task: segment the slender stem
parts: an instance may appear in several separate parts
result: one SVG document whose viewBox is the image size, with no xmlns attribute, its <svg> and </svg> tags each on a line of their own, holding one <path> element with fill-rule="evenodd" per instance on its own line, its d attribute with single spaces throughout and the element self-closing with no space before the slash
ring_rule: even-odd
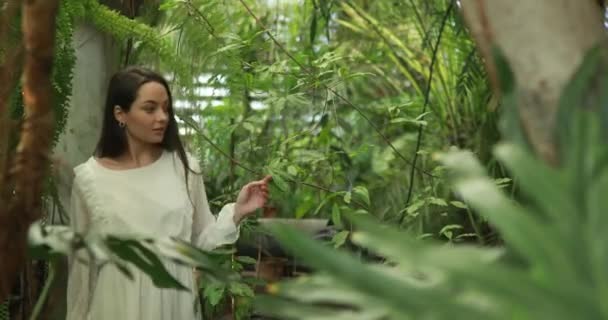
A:
<svg viewBox="0 0 608 320">
<path fill-rule="evenodd" d="M 197 16 L 198 18 L 202 20 L 210 35 L 217 40 L 219 40 L 219 38 L 215 33 L 215 29 L 211 23 L 207 18 L 197 7 L 192 4 L 192 0 L 191 2 L 190 0 L 183 3 L 187 6 L 187 8 L 194 12 Z"/>
<path fill-rule="evenodd" d="M 207 142 L 215 149 L 222 154 L 222 155 L 230 160 L 232 164 L 234 164 L 251 173 L 259 175 L 260 171 L 247 167 L 223 150 L 208 137 L 193 123 L 188 119 L 181 119 L 202 138 Z"/>
<path fill-rule="evenodd" d="M 194 124 L 190 120 L 186 119 L 182 119 L 182 120 L 207 142 L 222 155 L 230 160 L 231 162 L 245 170 L 253 174 L 260 175 L 264 175 L 263 171 L 259 169 L 254 169 L 246 166 L 236 159 L 232 157 L 227 153 L 223 150 L 208 137 Z M 316 189 L 330 193 L 337 192 L 325 187 L 301 181 L 287 177 L 285 177 L 285 180 L 301 185 Z M 364 206 L 363 204 L 353 200 L 353 202 L 359 205 Z"/>
<path fill-rule="evenodd" d="M 48 277 L 46 281 L 40 296 L 37 301 L 33 311 L 29 319 L 32 320 L 38 319 L 41 313 L 46 302 L 51 288 L 54 282 L 56 274 L 56 270 L 55 261 L 51 260 L 49 263 L 49 272 Z"/>
<path fill-rule="evenodd" d="M 413 0 L 409 0 L 411 6 L 414 11 L 416 19 L 421 30 L 419 32 L 421 36 L 427 34 L 425 25 L 417 6 L 416 5 Z M 427 41 L 426 37 L 423 37 L 423 47 L 426 45 Z"/>
<path fill-rule="evenodd" d="M 373 31 L 381 38 L 383 42 L 388 48 L 390 52 L 404 69 L 408 70 L 413 69 L 408 64 L 405 59 L 401 57 L 392 42 L 386 37 L 381 29 L 377 25 L 377 24 L 372 21 L 356 7 L 351 5 L 347 1 L 347 5 L 359 15 L 366 23 L 370 25 Z M 422 94 L 422 90 L 417 82 L 412 83 L 418 93 Z"/>
<path fill-rule="evenodd" d="M 484 240 L 479 227 L 470 209 L 468 208 L 466 209 L 468 217 L 480 244 L 482 245 L 484 244 Z"/>
<path fill-rule="evenodd" d="M 436 62 L 437 54 L 445 26 L 454 4 L 454 1 L 451 1 L 444 15 L 437 39 L 433 50 L 431 63 L 429 67 L 429 76 L 424 99 L 425 97 L 422 114 L 424 114 L 428 106 L 430 98 L 430 93 L 432 84 L 434 67 Z M 418 135 L 414 155 L 412 169 L 410 172 L 410 177 L 406 202 L 406 208 L 409 204 L 413 193 L 414 178 L 415 170 L 414 170 L 418 157 L 418 153 L 420 149 L 422 141 L 424 127 L 419 124 Z M 400 220 L 400 225 L 402 224 L 406 216 L 404 211 Z"/>
<path fill-rule="evenodd" d="M 303 70 L 308 74 L 312 74 L 312 71 L 310 70 L 295 58 L 274 36 L 269 30 L 261 21 L 244 1 L 245 0 L 239 0 L 240 2 L 245 8 L 251 16 L 255 19 L 257 23 L 263 30 L 280 49 L 293 61 Z"/>
<path fill-rule="evenodd" d="M 434 176 L 433 174 L 424 170 L 415 167 L 415 162 L 407 159 L 403 154 L 399 152 L 395 146 L 390 141 L 387 136 L 383 134 L 379 128 L 365 115 L 361 109 L 356 106 L 349 100 L 330 87 L 322 83 L 324 87 L 347 104 L 363 117 L 368 123 L 381 137 L 390 148 L 394 151 L 396 155 L 407 163 L 413 166 L 413 170 L 421 170 L 425 175 Z M 245 2 L 244 0 L 239 0 L 240 2 L 245 8 L 250 15 L 254 18 L 257 23 L 276 45 L 282 51 L 307 74 L 310 76 L 314 76 L 314 72 L 305 66 L 299 61 L 282 45 L 262 22 Z"/>
</svg>

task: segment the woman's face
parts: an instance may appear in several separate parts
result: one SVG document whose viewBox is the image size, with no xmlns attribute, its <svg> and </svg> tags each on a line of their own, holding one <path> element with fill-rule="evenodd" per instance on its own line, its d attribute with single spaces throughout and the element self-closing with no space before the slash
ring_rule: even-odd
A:
<svg viewBox="0 0 608 320">
<path fill-rule="evenodd" d="M 146 144 L 158 144 L 162 142 L 169 120 L 169 99 L 168 94 L 163 85 L 157 82 L 149 82 L 142 85 L 138 90 L 136 99 L 131 106 L 130 110 L 126 112 L 118 106 L 115 107 L 115 116 L 118 121 L 124 123 L 128 137 L 138 142 Z"/>
</svg>

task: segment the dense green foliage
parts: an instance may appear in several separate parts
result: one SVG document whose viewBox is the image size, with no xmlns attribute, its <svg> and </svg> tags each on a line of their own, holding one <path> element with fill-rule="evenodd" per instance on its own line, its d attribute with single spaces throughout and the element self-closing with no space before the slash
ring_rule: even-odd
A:
<svg viewBox="0 0 608 320">
<path fill-rule="evenodd" d="M 449 1 L 409 1 L 405 3 L 386 1 L 292 1 L 276 3 L 262 1 L 170 0 L 144 5 L 137 20 L 129 19 L 93 0 L 81 1 L 63 1 L 58 21 L 57 50 L 54 73 L 56 93 L 57 137 L 63 128 L 69 96 L 74 57 L 71 39 L 74 24 L 87 20 L 125 45 L 122 52 L 130 57 L 126 63 L 150 65 L 166 73 L 173 81 L 175 95 L 180 104 L 178 111 L 190 145 L 199 156 L 205 169 L 208 191 L 213 205 L 219 206 L 230 199 L 244 182 L 266 173 L 274 174 L 277 189 L 272 201 L 280 216 L 297 218 L 319 216 L 329 218 L 340 227 L 343 213 L 364 211 L 419 233 L 452 240 L 476 237 L 483 242 L 488 235 L 460 202 L 451 201 L 439 166 L 432 160 L 432 154 L 452 146 L 475 150 L 485 164 L 490 164 L 495 177 L 505 174 L 492 160 L 489 147 L 497 140 L 496 119 L 497 103 L 492 100 L 475 47 L 464 27 L 456 5 Z M 22 111 L 20 96 L 15 94 L 13 113 Z"/>
<path fill-rule="evenodd" d="M 606 202 L 602 196 L 607 187 L 605 137 L 606 53 L 594 49 L 562 96 L 559 122 L 560 168 L 549 168 L 530 155 L 518 127 L 515 100 L 516 89 L 502 60 L 504 95 L 500 102 L 491 95 L 477 51 L 460 18 L 458 1 L 443 0 L 375 1 L 302 0 L 298 1 L 220 0 L 167 0 L 144 3 L 137 18 L 132 20 L 93 0 L 65 0 L 59 12 L 53 82 L 55 91 L 56 141 L 65 125 L 76 53 L 72 41 L 75 25 L 85 20 L 113 37 L 121 46 L 124 64 L 144 64 L 164 72 L 172 83 L 185 140 L 201 161 L 212 206 L 216 208 L 233 199 L 243 183 L 268 173 L 273 175 L 272 205 L 280 217 L 299 218 L 324 217 L 339 229 L 331 247 L 311 240 L 287 228 L 276 228 L 272 234 L 317 272 L 310 276 L 269 286 L 269 294 L 257 298 L 259 312 L 295 319 L 405 319 L 434 318 L 529 319 L 608 318 L 608 310 L 605 306 L 607 253 L 602 231 Z M 78 250 L 101 253 L 95 260 L 119 266 L 127 276 L 133 266 L 145 271 L 158 287 L 183 287 L 163 267 L 160 256 L 198 267 L 204 271 L 201 289 L 206 316 L 215 317 L 235 298 L 237 318 L 244 319 L 251 313 L 254 284 L 238 276 L 245 265 L 255 263 L 251 258 L 235 256 L 231 250 L 208 253 L 170 239 L 99 238 L 75 234 L 65 227 L 37 225 L 30 232 L 31 255 L 54 262 L 57 257 Z M 501 103 L 510 105 L 503 117 L 503 135 L 507 141 L 494 147 L 499 138 L 497 122 Z M 11 98 L 11 113 L 16 120 L 23 115 L 20 89 Z M 497 237 L 490 224 L 500 232 L 506 246 L 469 246 L 473 243 L 496 245 Z M 46 196 L 57 197 L 52 179 Z M 348 242 L 356 254 L 338 248 Z M 509 175 L 515 176 L 516 190 Z"/>
<path fill-rule="evenodd" d="M 489 150 L 498 137 L 494 104 L 472 41 L 463 26 L 457 7 L 450 1 L 373 1 L 295 1 L 291 2 L 237 1 L 164 1 L 157 28 L 173 42 L 179 56 L 186 61 L 199 83 L 176 77 L 175 88 L 186 107 L 179 112 L 190 130 L 193 143 L 205 169 L 208 192 L 217 206 L 229 200 L 243 183 L 264 173 L 273 173 L 276 184 L 272 203 L 282 217 L 327 217 L 340 227 L 342 213 L 366 212 L 419 233 L 454 240 L 482 238 L 488 235 L 459 202 L 452 202 L 438 166 L 432 159 L 432 154 L 452 146 L 476 150 L 484 163 L 493 163 Z M 174 69 L 174 63 L 160 59 L 144 49 L 138 52 L 138 61 L 151 63 L 170 74 Z M 497 166 L 494 175 L 500 177 L 504 175 Z"/>
<path fill-rule="evenodd" d="M 454 151 L 440 157 L 453 174 L 454 187 L 466 202 L 486 217 L 499 229 L 507 245 L 501 250 L 466 246 L 443 246 L 416 241 L 409 235 L 365 217 L 352 216 L 358 231 L 353 237 L 355 242 L 385 257 L 388 262 L 380 265 L 364 263 L 350 255 L 337 253 L 289 229 L 276 230 L 276 234 L 286 246 L 321 272 L 315 276 L 276 286 L 271 291 L 281 298 L 260 298 L 260 310 L 289 319 L 421 319 L 573 319 L 607 319 L 608 313 L 605 304 L 607 278 L 604 271 L 608 262 L 608 252 L 602 230 L 605 226 L 607 201 L 603 195 L 607 186 L 608 174 L 605 160 L 608 153 L 605 140 L 608 129 L 606 121 L 600 115 L 606 113 L 608 53 L 595 49 L 589 54 L 576 76 L 562 93 L 558 137 L 562 159 L 559 168 L 549 167 L 533 157 L 525 148 L 521 139 L 501 144 L 494 151 L 497 156 L 515 176 L 526 201 L 522 203 L 514 202 L 487 177 L 484 169 L 470 152 Z M 515 137 L 522 136 L 506 125 L 506 136 Z M 504 101 L 512 101 L 516 91 L 508 91 Z"/>
<path fill-rule="evenodd" d="M 136 51 L 136 61 L 151 64 L 174 76 L 174 90 L 183 107 L 177 111 L 187 129 L 187 135 L 203 166 L 208 194 L 216 208 L 233 199 L 242 184 L 270 172 L 275 177 L 272 204 L 280 216 L 300 218 L 325 217 L 341 230 L 332 241 L 336 248 L 346 243 L 353 227 L 343 217 L 355 214 L 370 214 L 382 220 L 411 231 L 413 235 L 453 241 L 495 242 L 495 234 L 463 203 L 454 198 L 445 180 L 443 167 L 432 159 L 433 154 L 453 146 L 475 150 L 497 179 L 506 175 L 493 159 L 490 150 L 498 138 L 496 124 L 497 102 L 493 101 L 475 47 L 463 25 L 455 2 L 445 1 L 296 1 L 290 2 L 236 1 L 164 1 L 156 28 L 173 42 L 178 56 L 189 65 L 191 73 L 182 77 L 174 63 L 158 57 L 143 47 Z M 227 292 L 212 285 L 202 289 L 207 302 L 217 300 L 218 292 Z M 500 179 L 495 182 L 500 187 L 508 186 L 509 179 Z"/>
<path fill-rule="evenodd" d="M 275 178 L 271 204 L 280 217 L 310 218 L 321 217 L 329 219 L 340 231 L 333 241 L 336 248 L 347 242 L 354 227 L 346 217 L 370 215 L 416 237 L 433 238 L 451 242 L 496 243 L 496 233 L 460 199 L 455 197 L 445 177 L 445 167 L 434 160 L 433 155 L 453 146 L 474 151 L 498 187 L 511 187 L 506 173 L 490 152 L 498 137 L 497 122 L 498 102 L 493 99 L 474 45 L 463 24 L 456 1 L 443 0 L 423 1 L 312 0 L 284 1 L 165 0 L 144 3 L 137 19 L 130 19 L 93 0 L 65 0 L 62 4 L 58 19 L 56 59 L 53 75 L 58 137 L 65 121 L 74 64 L 74 49 L 71 40 L 75 24 L 85 21 L 110 35 L 120 44 L 124 64 L 143 64 L 162 71 L 172 82 L 178 114 L 189 146 L 201 161 L 212 207 L 216 208 L 233 199 L 243 183 L 270 173 Z M 147 248 L 154 254 L 171 256 L 171 250 L 157 251 L 150 244 L 109 239 L 78 243 L 67 239 L 43 238 L 36 244 L 49 246 L 64 254 L 72 251 L 62 246 L 66 240 L 78 249 L 99 245 L 116 255 L 110 263 L 121 264 L 123 259 L 145 270 L 164 286 L 180 286 L 157 265 L 142 265 L 138 255 L 124 248 Z M 201 289 L 212 309 L 227 301 L 226 293 L 242 298 L 243 312 L 248 312 L 252 294 L 250 286 L 237 281 L 209 282 Z M 245 262 L 225 257 L 215 264 L 238 271 Z M 15 117 L 22 115 L 20 92 L 16 90 L 12 103 Z M 48 194 L 57 197 L 51 180 Z M 201 253 L 198 263 L 209 258 Z"/>
</svg>

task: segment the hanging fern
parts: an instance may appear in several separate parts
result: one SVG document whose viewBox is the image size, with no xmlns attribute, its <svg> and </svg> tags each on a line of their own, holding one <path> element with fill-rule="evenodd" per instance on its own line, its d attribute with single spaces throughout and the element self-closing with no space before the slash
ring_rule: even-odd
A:
<svg viewBox="0 0 608 320">
<path fill-rule="evenodd" d="M 147 25 L 128 18 L 93 0 L 64 0 L 61 4 L 56 22 L 57 26 L 55 44 L 55 57 L 52 76 L 54 99 L 53 103 L 56 122 L 53 137 L 54 144 L 56 144 L 65 126 L 69 109 L 72 87 L 72 83 L 76 58 L 73 43 L 74 23 L 81 20 L 90 21 L 101 31 L 110 35 L 119 41 L 125 41 L 132 38 L 148 49 L 155 51 L 162 60 L 173 68 L 176 75 L 183 79 L 188 78 L 187 68 L 183 62 L 174 54 L 175 50 L 171 42 L 158 35 L 157 31 Z M 23 100 L 21 94 L 21 86 L 20 83 L 12 95 L 10 106 L 12 118 L 17 120 L 23 118 Z"/>
<path fill-rule="evenodd" d="M 8 320 L 10 319 L 9 315 L 9 307 L 8 302 L 3 302 L 5 303 L 0 304 L 0 320 Z"/>
<path fill-rule="evenodd" d="M 179 78 L 184 80 L 190 77 L 189 69 L 185 63 L 175 54 L 176 50 L 172 43 L 167 39 L 158 34 L 158 31 L 147 25 L 126 17 L 102 4 L 99 3 L 95 0 L 88 0 L 85 2 L 86 10 L 86 19 L 94 24 L 99 30 L 108 34 L 120 41 L 125 42 L 130 39 L 135 40 L 137 45 L 143 46 L 147 49 L 157 53 L 160 59 L 166 64 L 173 68 L 172 72 Z"/>
<path fill-rule="evenodd" d="M 86 9 L 85 2 L 87 1 L 77 0 L 63 0 L 61 4 L 61 10 L 62 10 L 66 12 L 75 20 L 71 21 L 74 22 L 81 18 L 85 17 Z"/>
<path fill-rule="evenodd" d="M 72 40 L 74 29 L 73 24 L 75 20 L 84 15 L 83 6 L 78 4 L 78 0 L 68 0 L 61 3 L 56 22 L 57 30 L 56 28 L 55 50 L 52 76 L 53 94 L 53 109 L 55 116 L 56 122 L 53 135 L 53 144 L 56 144 L 60 135 L 64 128 L 68 113 L 72 87 L 72 79 L 75 63 L 75 52 L 72 44 Z M 23 119 L 24 104 L 22 94 L 22 84 L 18 83 L 10 98 L 10 104 L 9 104 L 11 119 L 18 121 Z M 13 146 L 17 143 L 14 140 Z"/>
<path fill-rule="evenodd" d="M 54 97 L 55 127 L 53 138 L 53 143 L 56 144 L 65 126 L 69 108 L 72 89 L 72 81 L 75 63 L 76 61 L 75 52 L 72 41 L 74 30 L 73 23 L 77 19 L 84 13 L 74 1 L 64 1 L 60 7 L 57 19 L 57 26 L 55 46 L 55 55 L 52 79 Z"/>
</svg>

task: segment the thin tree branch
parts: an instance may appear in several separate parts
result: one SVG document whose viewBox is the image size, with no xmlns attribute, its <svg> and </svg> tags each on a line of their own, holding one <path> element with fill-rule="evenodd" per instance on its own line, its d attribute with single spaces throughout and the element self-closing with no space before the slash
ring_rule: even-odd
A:
<svg viewBox="0 0 608 320">
<path fill-rule="evenodd" d="M 417 6 L 413 0 L 409 0 L 410 4 L 410 5 L 414 11 L 415 16 L 419 26 L 420 26 L 421 31 L 420 33 L 421 35 L 426 34 L 426 28 L 424 24 L 424 22 L 420 13 Z M 425 46 L 427 42 L 428 42 L 426 36 L 423 40 L 423 47 Z"/>
<path fill-rule="evenodd" d="M 256 170 L 248 167 L 232 157 L 218 146 L 197 127 L 197 126 L 186 119 L 181 119 L 190 127 L 194 130 L 207 142 L 222 155 L 228 159 L 237 166 L 253 174 L 261 175 L 265 174 L 260 170 Z M 366 115 L 347 99 L 342 96 L 330 87 L 325 86 L 326 90 L 332 93 L 344 101 L 350 106 L 359 112 L 364 119 L 386 140 L 389 146 L 393 149 L 395 153 L 399 155 L 407 162 L 409 161 L 399 153 L 396 149 L 371 121 Z M 188 1 L 183 3 L 198 16 L 198 20 L 202 20 L 204 26 L 211 35 L 217 40 L 220 38 L 213 32 L 215 30 L 207 18 L 195 7 Z M 328 188 L 310 183 L 288 178 L 289 181 L 298 184 L 330 193 L 336 192 Z M 289 54 L 286 50 L 267 29 L 263 27 L 265 32 L 269 34 L 273 38 L 277 45 L 281 47 L 283 51 Z M 310 75 L 313 73 L 307 69 L 291 55 L 289 56 L 304 70 Z M 299 75 L 292 73 L 282 73 L 282 74 L 296 77 Z M 435 176 L 422 170 L 423 173 L 433 177 Z M 353 202 L 359 205 L 364 206 L 363 204 L 353 200 Z M 259 21 L 255 15 L 254 18 Z M 251 15 L 253 13 L 249 11 Z"/>
<path fill-rule="evenodd" d="M 31 314 L 29 318 L 31 320 L 35 320 L 39 318 L 44 309 L 46 303 L 49 298 L 49 294 L 54 283 L 56 278 L 57 268 L 57 260 L 52 260 L 49 264 L 49 272 L 46 281 L 38 299 Z"/>
<path fill-rule="evenodd" d="M 184 3 L 189 10 L 195 13 L 198 18 L 204 22 L 205 27 L 208 31 L 211 36 L 217 40 L 219 40 L 219 38 L 215 33 L 215 29 L 208 19 L 207 18 L 197 7 L 193 5 L 191 0 L 189 0 L 185 2 Z"/>
<path fill-rule="evenodd" d="M 419 170 L 423 173 L 434 178 L 434 175 L 425 170 L 415 167 L 414 162 L 408 159 L 401 153 L 397 149 L 390 141 L 387 136 L 383 134 L 379 128 L 375 126 L 371 120 L 365 115 L 361 109 L 357 107 L 349 100 L 341 95 L 332 88 L 322 83 L 324 87 L 351 107 L 365 119 L 369 124 L 381 137 L 387 144 L 394 151 L 396 155 L 407 163 L 413 166 L 415 170 Z M 239 0 L 240 2 L 263 30 L 280 49 L 282 51 L 306 73 L 310 76 L 314 76 L 314 72 L 305 66 L 300 62 L 279 42 L 265 25 L 255 14 L 243 0 Z"/>
<path fill-rule="evenodd" d="M 406 69 L 410 71 L 410 67 L 405 59 L 400 56 L 394 45 L 385 35 L 379 28 L 376 23 L 372 21 L 360 11 L 357 7 L 352 5 L 347 2 L 346 4 L 358 14 L 365 22 L 371 26 L 373 31 L 379 36 L 386 45 L 391 53 L 393 54 L 401 66 Z M 422 91 L 417 83 L 415 84 L 417 91 Z M 419 84 L 422 85 L 423 83 Z"/>
<path fill-rule="evenodd" d="M 430 100 L 430 94 L 437 55 L 443 33 L 446 23 L 454 4 L 454 0 L 451 0 L 449 5 L 443 17 L 438 36 L 433 50 L 431 63 L 429 67 L 429 77 L 425 93 L 425 97 L 422 113 L 423 115 L 425 113 Z M 410 173 L 410 183 L 408 187 L 408 192 L 406 200 L 406 208 L 409 204 L 413 193 L 414 177 L 415 173 L 413 169 L 414 168 L 418 158 L 418 152 L 421 146 L 424 128 L 422 125 L 419 125 L 416 147 L 413 160 L 414 164 Z M 406 216 L 404 211 L 400 220 L 400 224 L 402 224 Z"/>
<path fill-rule="evenodd" d="M 181 118 L 185 124 L 192 129 L 201 137 L 223 156 L 230 160 L 234 164 L 239 167 L 255 175 L 262 176 L 266 174 L 260 169 L 254 169 L 247 166 L 243 164 L 238 160 L 232 157 L 226 152 L 223 150 L 201 131 L 199 127 L 190 120 Z M 295 179 L 288 177 L 283 177 L 287 180 L 294 183 L 330 193 L 336 192 L 326 187 L 313 184 Z M 365 205 L 352 199 L 352 202 L 361 206 L 366 207 Z"/>
</svg>

